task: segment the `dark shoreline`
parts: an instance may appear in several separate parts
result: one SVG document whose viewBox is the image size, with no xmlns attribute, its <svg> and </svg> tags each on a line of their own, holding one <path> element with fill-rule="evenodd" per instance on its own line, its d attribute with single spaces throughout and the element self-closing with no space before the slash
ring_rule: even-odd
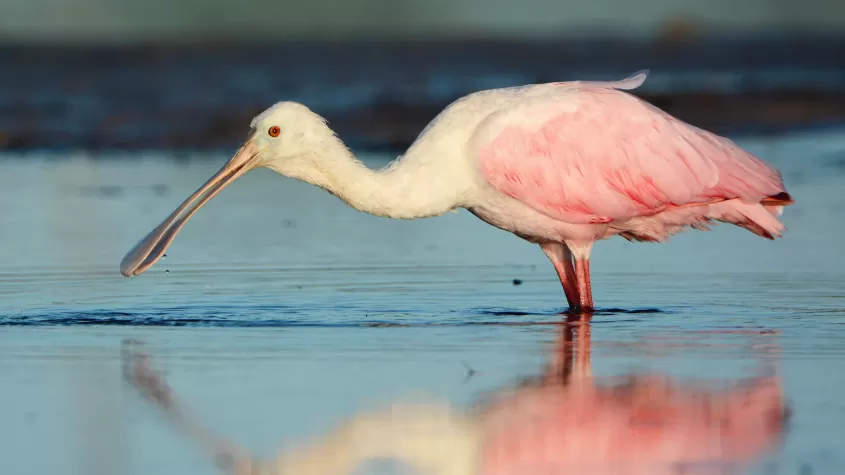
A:
<svg viewBox="0 0 845 475">
<path fill-rule="evenodd" d="M 523 84 L 580 79 L 619 79 L 644 68 L 653 73 L 636 94 L 690 123 L 727 135 L 780 133 L 786 130 L 845 124 L 845 38 L 715 38 L 681 41 L 640 41 L 604 39 L 536 41 L 509 40 L 292 42 L 276 43 L 199 43 L 111 46 L 0 45 L 0 150 L 15 151 L 36 149 L 67 150 L 232 149 L 243 139 L 250 117 L 279 100 L 298 100 L 326 117 L 340 136 L 356 150 L 400 150 L 407 147 L 429 120 L 454 99 L 475 90 Z"/>
</svg>

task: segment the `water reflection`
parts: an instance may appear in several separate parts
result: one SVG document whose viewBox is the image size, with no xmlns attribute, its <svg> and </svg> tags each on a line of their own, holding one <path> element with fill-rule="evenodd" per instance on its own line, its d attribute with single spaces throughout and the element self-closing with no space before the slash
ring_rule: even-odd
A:
<svg viewBox="0 0 845 475">
<path fill-rule="evenodd" d="M 517 389 L 498 396 L 485 409 L 481 418 L 483 441 L 480 472 L 489 475 L 522 474 L 591 474 L 736 473 L 780 442 L 787 414 L 781 379 L 773 375 L 735 381 L 727 388 L 720 389 L 655 373 L 632 374 L 607 380 L 594 378 L 590 361 L 590 323 L 582 322 L 564 327 L 553 362 L 544 375 L 528 381 Z"/>
<path fill-rule="evenodd" d="M 394 404 L 377 411 L 360 413 L 313 443 L 285 451 L 274 460 L 259 461 L 247 450 L 205 428 L 178 399 L 136 341 L 124 344 L 124 376 L 146 399 L 162 409 L 175 428 L 201 446 L 224 472 L 232 474 L 345 474 L 371 459 L 393 459 L 409 465 L 418 473 L 508 475 L 541 474 L 740 474 L 781 443 L 788 414 L 781 379 L 773 366 L 765 375 L 710 386 L 656 373 L 629 374 L 609 379 L 594 377 L 590 357 L 591 323 L 573 318 L 561 327 L 546 369 L 515 386 L 499 390 L 467 411 L 444 403 Z"/>
</svg>

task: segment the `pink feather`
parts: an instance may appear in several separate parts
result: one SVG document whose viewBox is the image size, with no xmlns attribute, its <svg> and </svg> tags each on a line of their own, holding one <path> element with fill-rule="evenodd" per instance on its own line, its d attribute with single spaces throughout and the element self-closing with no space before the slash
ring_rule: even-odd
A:
<svg viewBox="0 0 845 475">
<path fill-rule="evenodd" d="M 495 189 L 556 220 L 577 224 L 626 223 L 615 231 L 645 240 L 659 240 L 685 226 L 693 226 L 712 219 L 738 224 L 767 237 L 780 234 L 784 226 L 759 203 L 771 197 L 789 201 L 779 172 L 727 139 L 689 125 L 627 93 L 586 83 L 561 92 L 556 98 L 524 102 L 496 113 L 482 124 L 476 136 L 482 174 Z M 647 229 L 647 233 L 638 235 L 635 228 Z M 694 210 L 680 210 L 693 206 Z"/>
</svg>

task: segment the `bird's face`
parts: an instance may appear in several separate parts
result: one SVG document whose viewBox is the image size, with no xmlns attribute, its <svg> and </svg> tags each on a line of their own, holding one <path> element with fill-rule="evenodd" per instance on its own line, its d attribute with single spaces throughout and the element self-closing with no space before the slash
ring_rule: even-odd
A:
<svg viewBox="0 0 845 475">
<path fill-rule="evenodd" d="M 331 134 L 324 119 L 299 103 L 291 102 L 282 102 L 272 107 L 253 119 L 249 137 L 246 143 L 255 145 L 258 152 L 254 165 L 269 167 L 281 172 L 291 167 L 289 164 L 298 162 L 317 153 L 327 133 Z"/>
<path fill-rule="evenodd" d="M 242 175 L 255 168 L 268 167 L 286 175 L 290 175 L 307 166 L 308 159 L 317 151 L 322 138 L 328 130 L 323 119 L 302 105 L 291 102 L 282 102 L 263 112 L 252 121 L 248 138 L 231 159 L 211 178 L 187 199 L 166 219 L 128 252 L 121 263 L 120 271 L 126 278 L 143 273 L 163 256 L 167 248 L 186 222 L 209 200 Z"/>
</svg>

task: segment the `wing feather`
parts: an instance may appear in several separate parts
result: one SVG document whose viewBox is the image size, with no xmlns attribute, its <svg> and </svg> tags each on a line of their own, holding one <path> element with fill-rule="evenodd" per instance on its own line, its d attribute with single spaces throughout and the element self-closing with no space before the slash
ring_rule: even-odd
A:
<svg viewBox="0 0 845 475">
<path fill-rule="evenodd" d="M 479 123 L 471 143 L 478 156 L 482 174 L 494 188 L 553 218 L 573 223 L 603 223 L 657 213 L 668 208 L 737 198 L 747 202 L 757 202 L 785 191 L 779 172 L 726 139 L 687 124 L 631 95 L 611 88 L 614 83 L 582 83 L 577 87 L 563 88 L 560 92 L 515 100 Z M 635 76 L 621 82 L 625 86 L 638 85 Z"/>
</svg>

